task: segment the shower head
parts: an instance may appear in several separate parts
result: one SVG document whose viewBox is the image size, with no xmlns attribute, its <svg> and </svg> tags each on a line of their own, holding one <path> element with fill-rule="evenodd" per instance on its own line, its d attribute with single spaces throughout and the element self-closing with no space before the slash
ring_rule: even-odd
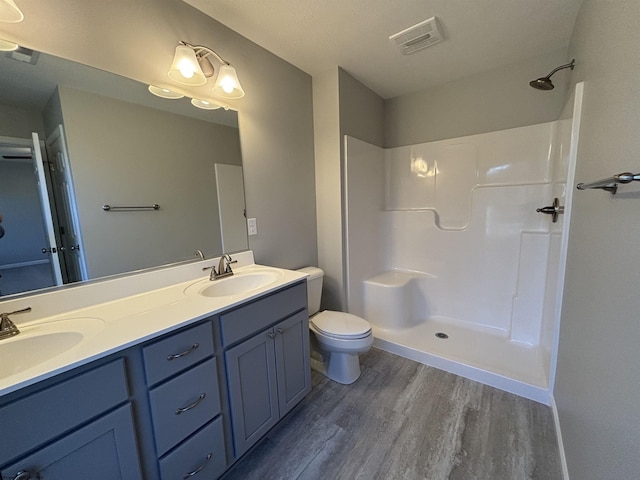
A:
<svg viewBox="0 0 640 480">
<path fill-rule="evenodd" d="M 535 80 L 533 80 L 529 83 L 531 87 L 540 90 L 546 90 L 544 91 L 553 90 L 554 86 L 551 80 L 551 76 L 555 74 L 558 71 L 564 69 L 569 68 L 573 71 L 575 64 L 575 58 L 570 63 L 560 66 L 551 71 L 546 77 L 542 77 Z"/>
</svg>

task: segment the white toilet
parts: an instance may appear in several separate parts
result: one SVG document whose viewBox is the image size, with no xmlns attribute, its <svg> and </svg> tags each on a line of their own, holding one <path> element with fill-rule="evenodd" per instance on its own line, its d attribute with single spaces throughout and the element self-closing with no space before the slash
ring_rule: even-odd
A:
<svg viewBox="0 0 640 480">
<path fill-rule="evenodd" d="M 370 323 L 360 317 L 346 313 L 326 310 L 319 313 L 323 277 L 324 273 L 321 269 L 314 267 L 305 267 L 298 271 L 308 274 L 307 285 L 308 302 L 310 319 L 309 324 L 321 352 L 312 351 L 312 358 L 311 365 L 314 370 L 341 384 L 350 384 L 356 381 L 360 375 L 359 353 L 367 352 L 373 343 L 373 336 Z M 321 355 L 321 359 L 315 358 L 318 353 Z"/>
</svg>

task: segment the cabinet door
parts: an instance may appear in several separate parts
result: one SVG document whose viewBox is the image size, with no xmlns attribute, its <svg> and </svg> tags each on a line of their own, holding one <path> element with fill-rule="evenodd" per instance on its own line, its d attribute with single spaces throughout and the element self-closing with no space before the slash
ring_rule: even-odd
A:
<svg viewBox="0 0 640 480">
<path fill-rule="evenodd" d="M 279 420 L 277 388 L 273 335 L 273 328 L 252 337 L 226 352 L 225 356 L 227 368 L 234 444 L 236 458 L 243 454 L 246 450 L 265 434 Z"/>
<path fill-rule="evenodd" d="M 130 404 L 126 404 L 109 414 L 66 436 L 20 461 L 3 469 L 0 475 L 2 479 L 14 479 L 19 472 L 31 472 L 31 477 L 23 476 L 22 478 L 40 478 L 50 480 L 84 479 L 99 480 L 133 480 L 142 479 L 138 458 L 138 452 L 133 424 Z"/>
<path fill-rule="evenodd" d="M 310 356 L 309 345 L 309 333 L 307 312 L 305 310 L 277 324 L 275 328 L 275 349 L 278 385 L 279 407 L 279 414 L 281 418 L 306 396 L 311 390 Z"/>
</svg>

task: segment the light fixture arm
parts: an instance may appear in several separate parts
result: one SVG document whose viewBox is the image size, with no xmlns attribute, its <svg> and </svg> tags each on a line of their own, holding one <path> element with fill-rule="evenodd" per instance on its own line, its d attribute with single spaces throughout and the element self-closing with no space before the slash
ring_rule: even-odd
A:
<svg viewBox="0 0 640 480">
<path fill-rule="evenodd" d="M 219 62 L 225 65 L 230 65 L 230 63 L 223 59 L 221 56 L 211 49 L 205 46 L 201 45 L 193 45 L 181 40 L 180 39 L 179 43 L 193 49 L 196 54 L 197 58 L 205 58 L 209 55 L 213 55 Z"/>
<path fill-rule="evenodd" d="M 554 69 L 545 77 L 544 78 L 548 79 L 558 71 L 564 69 L 569 68 L 573 70 L 575 66 L 575 59 L 571 59 L 573 60 L 569 63 L 564 65 L 562 65 Z"/>
</svg>

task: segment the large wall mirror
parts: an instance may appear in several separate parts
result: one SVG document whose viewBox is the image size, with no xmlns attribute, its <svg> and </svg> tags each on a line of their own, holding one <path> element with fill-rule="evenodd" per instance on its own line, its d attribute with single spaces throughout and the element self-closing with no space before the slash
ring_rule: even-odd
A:
<svg viewBox="0 0 640 480">
<path fill-rule="evenodd" d="M 237 113 L 233 111 L 195 109 L 187 99 L 168 100 L 155 97 L 148 92 L 147 85 L 48 55 L 25 50 L 11 53 L 2 52 L 0 59 L 0 212 L 4 234 L 0 241 L 0 298 L 57 285 L 99 278 L 194 259 L 198 250 L 208 257 L 247 249 L 243 180 Z"/>
</svg>

